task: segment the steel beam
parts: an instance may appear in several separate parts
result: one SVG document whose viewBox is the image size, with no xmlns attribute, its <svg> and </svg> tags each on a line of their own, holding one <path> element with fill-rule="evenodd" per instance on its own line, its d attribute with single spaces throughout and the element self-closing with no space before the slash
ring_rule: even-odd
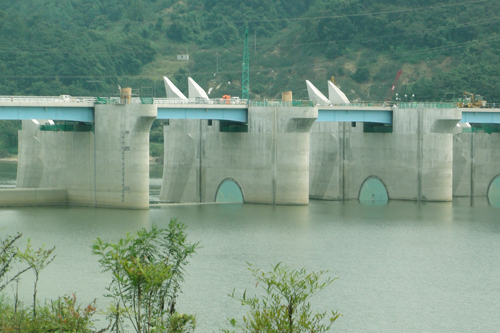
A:
<svg viewBox="0 0 500 333">
<path fill-rule="evenodd" d="M 393 122 L 393 115 L 392 111 L 386 110 L 378 110 L 374 111 L 362 110 L 338 110 L 318 109 L 318 122 L 365 122 L 392 124 Z"/>
<path fill-rule="evenodd" d="M 244 123 L 248 122 L 248 108 L 170 108 L 158 107 L 157 119 L 202 119 L 223 120 L 227 120 Z"/>
<path fill-rule="evenodd" d="M 466 111 L 462 111 L 462 118 L 460 122 L 461 123 L 491 123 L 500 124 L 500 112 L 480 112 Z"/>
<path fill-rule="evenodd" d="M 0 120 L 18 120 L 41 119 L 59 120 L 83 122 L 91 123 L 94 122 L 94 108 L 90 107 L 62 107 L 20 106 L 0 106 Z"/>
</svg>

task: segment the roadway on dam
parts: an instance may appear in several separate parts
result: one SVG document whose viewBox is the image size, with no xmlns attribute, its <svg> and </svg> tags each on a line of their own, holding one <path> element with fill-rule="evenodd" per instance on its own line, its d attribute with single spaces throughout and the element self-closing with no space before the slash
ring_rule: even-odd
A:
<svg viewBox="0 0 500 333">
<path fill-rule="evenodd" d="M 0 120 L 13 120 L 44 119 L 93 123 L 95 118 L 94 105 L 102 102 L 96 97 L 74 97 L 68 98 L 45 96 L 0 96 Z M 218 99 L 211 100 L 207 103 L 195 101 L 183 101 L 174 99 L 156 98 L 152 100 L 158 111 L 157 119 L 200 119 L 223 120 L 245 123 L 248 121 L 248 107 L 271 106 L 289 106 L 288 102 L 274 101 L 251 101 L 247 103 L 242 101 L 235 102 Z M 393 124 L 393 108 L 366 102 L 342 105 L 324 106 L 318 106 L 318 122 L 367 122 Z M 500 123 L 500 109 L 482 108 L 461 108 L 462 114 L 461 122 L 478 123 Z M 407 109 L 414 108 L 445 108 L 447 103 L 399 103 L 394 107 Z M 113 98 L 106 98 L 107 103 L 119 103 L 119 99 Z M 141 99 L 135 98 L 132 103 L 141 103 Z M 455 108 L 449 103 L 450 107 Z"/>
</svg>

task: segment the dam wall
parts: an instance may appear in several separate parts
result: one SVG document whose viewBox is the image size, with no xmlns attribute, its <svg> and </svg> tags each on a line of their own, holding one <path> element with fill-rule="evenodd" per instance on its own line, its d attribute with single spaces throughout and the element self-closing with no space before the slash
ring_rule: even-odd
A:
<svg viewBox="0 0 500 333">
<path fill-rule="evenodd" d="M 19 132 L 19 149 L 17 181 L 17 188 L 52 188 L 67 189 L 67 203 L 71 205 L 101 207 L 139 209 L 149 209 L 149 131 L 152 123 L 156 117 L 156 108 L 151 105 L 95 105 L 95 130 L 83 132 L 73 131 L 41 131 L 39 125 L 30 120 L 23 121 L 22 128 Z"/>
<path fill-rule="evenodd" d="M 215 202 L 219 186 L 228 179 L 237 183 L 242 191 L 244 202 L 250 203 L 294 205 L 304 205 L 309 203 L 309 132 L 319 112 L 316 107 L 249 107 L 247 127 L 234 123 L 230 124 L 214 120 L 170 120 L 168 125 L 164 126 L 164 143 L 165 147 L 163 180 L 160 196 L 161 202 Z"/>
<path fill-rule="evenodd" d="M 400 109 L 394 108 L 392 129 L 388 126 L 367 127 L 368 124 L 339 122 L 319 122 L 312 125 L 310 144 L 310 197 L 315 199 L 332 200 L 349 200 L 358 199 L 361 188 L 367 179 L 378 178 L 385 186 L 389 199 L 425 201 L 452 201 L 453 149 L 453 129 L 461 118 L 461 111 L 457 109 Z"/>
<path fill-rule="evenodd" d="M 215 202 L 222 184 L 229 179 L 237 184 L 242 193 L 244 202 L 265 204 L 302 205 L 308 204 L 310 198 L 324 200 L 354 200 L 359 198 L 362 187 L 374 178 L 381 182 L 389 199 L 423 201 L 451 201 L 453 197 L 486 196 L 493 181 L 500 173 L 500 133 L 457 133 L 456 125 L 462 118 L 462 111 L 456 108 L 446 109 L 431 109 L 423 107 L 411 109 L 393 109 L 391 125 L 355 122 L 317 122 L 318 111 L 316 107 L 297 107 L 267 106 L 263 107 L 248 107 L 248 124 L 229 121 L 209 120 L 169 119 L 164 127 L 164 173 L 160 195 L 160 202 L 185 203 Z M 41 128 L 36 122 L 25 120 L 19 134 L 19 157 L 17 179 L 17 189 L 41 189 L 38 191 L 24 191 L 30 202 L 39 205 L 44 190 L 58 195 L 47 204 L 59 201 L 81 206 L 144 209 L 149 208 L 149 133 L 151 125 L 157 114 L 156 105 L 95 105 L 95 127 L 84 131 Z M 22 201 L 23 192 L 19 190 L 17 196 Z"/>
<path fill-rule="evenodd" d="M 453 162 L 454 166 L 453 173 L 453 195 L 456 197 L 486 197 L 491 183 L 500 173 L 500 133 L 469 133 L 456 133 L 453 138 Z"/>
<path fill-rule="evenodd" d="M 30 120 L 23 120 L 22 128 L 19 132 L 19 147 L 17 181 L 17 189 L 62 188 L 67 190 L 67 200 L 74 204 L 89 206 L 95 205 L 93 182 L 94 158 L 93 150 L 94 144 L 94 132 L 39 131 L 41 126 Z"/>
</svg>

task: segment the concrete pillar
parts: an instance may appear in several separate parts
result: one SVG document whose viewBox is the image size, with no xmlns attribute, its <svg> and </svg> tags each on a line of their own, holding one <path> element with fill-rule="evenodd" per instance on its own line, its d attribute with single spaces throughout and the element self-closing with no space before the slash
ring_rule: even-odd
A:
<svg viewBox="0 0 500 333">
<path fill-rule="evenodd" d="M 457 109 L 420 109 L 393 109 L 393 133 L 364 133 L 363 123 L 315 123 L 311 132 L 311 150 L 310 196 L 315 199 L 338 200 L 358 199 L 360 189 L 366 178 L 374 176 L 380 178 L 387 188 L 389 199 L 433 201 L 452 201 L 452 147 L 453 143 L 452 132 L 456 124 L 461 118 L 461 112 Z"/>
<path fill-rule="evenodd" d="M 458 133 L 454 135 L 453 150 L 453 195 L 457 197 L 485 197 L 491 182 L 496 176 L 500 174 L 500 133 Z"/>
<path fill-rule="evenodd" d="M 208 121 L 204 120 L 170 120 L 168 125 L 164 125 L 164 167 L 162 184 L 159 199 L 164 202 L 202 202 L 200 185 L 201 169 L 201 153 L 204 139 L 202 134 L 212 129 L 208 127 Z M 218 129 L 218 122 L 212 122 L 217 124 Z"/>
<path fill-rule="evenodd" d="M 95 194 L 96 206 L 103 207 L 138 209 L 149 209 L 149 134 L 151 126 L 157 115 L 156 106 L 150 105 L 124 104 L 126 105 L 95 105 L 95 112 L 95 186 Z"/>
<path fill-rule="evenodd" d="M 420 200 L 425 201 L 451 201 L 453 194 L 453 131 L 457 124 L 461 118 L 461 111 L 457 109 L 419 109 L 419 114 L 422 118 L 419 122 L 421 147 L 419 145 L 421 159 L 421 163 L 419 172 L 421 176 L 420 189 Z"/>
<path fill-rule="evenodd" d="M 67 190 L 68 205 L 138 209 L 149 209 L 149 131 L 152 123 L 156 117 L 156 107 L 152 105 L 95 105 L 95 132 L 60 132 L 42 131 L 30 121 L 23 121 L 23 128 L 19 133 L 18 188 L 62 188 Z"/>
<path fill-rule="evenodd" d="M 309 160 L 310 138 L 310 130 L 314 122 L 317 118 L 317 108 L 301 108 L 293 107 L 285 108 L 279 107 L 274 109 L 277 124 L 275 143 L 275 155 L 273 160 L 275 172 L 273 179 L 275 185 L 273 203 L 278 204 L 308 204 L 309 200 Z"/>
<path fill-rule="evenodd" d="M 248 117 L 248 132 L 220 132 L 220 122 L 203 120 L 170 120 L 168 125 L 164 127 L 165 148 L 163 181 L 160 196 L 160 201 L 171 202 L 214 202 L 217 190 L 222 181 L 230 177 L 239 184 L 243 192 L 245 202 L 250 203 L 279 204 L 308 204 L 309 170 L 309 131 L 317 116 L 317 108 L 309 107 L 250 107 Z"/>
<path fill-rule="evenodd" d="M 34 123 L 32 120 L 22 120 L 22 130 L 18 130 L 18 160 L 17 181 L 16 183 L 18 188 L 39 188 L 40 186 L 43 169 L 43 162 L 40 155 L 42 144 L 39 135 L 39 124 Z"/>
<path fill-rule="evenodd" d="M 310 136 L 310 153 L 309 194 L 311 199 L 336 200 L 343 200 L 344 189 L 343 188 L 344 180 L 343 178 L 344 174 L 343 169 L 345 165 L 346 158 L 344 155 L 345 150 L 344 147 L 348 140 L 344 140 L 346 127 L 349 131 L 351 124 L 336 122 L 317 122 L 313 124 Z M 362 127 L 362 124 L 357 125 Z"/>
</svg>

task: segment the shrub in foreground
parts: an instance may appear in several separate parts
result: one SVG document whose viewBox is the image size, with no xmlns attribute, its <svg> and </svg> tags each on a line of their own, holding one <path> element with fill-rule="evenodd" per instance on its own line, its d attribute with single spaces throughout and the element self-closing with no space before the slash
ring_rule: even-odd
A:
<svg viewBox="0 0 500 333">
<path fill-rule="evenodd" d="M 194 254 L 198 243 L 193 244 L 186 241 L 187 236 L 184 231 L 186 226 L 175 219 L 171 219 L 167 228 L 159 228 L 154 225 L 150 231 L 142 229 L 134 235 L 128 235 L 115 243 L 104 242 L 99 238 L 95 241 L 92 249 L 94 254 L 99 257 L 99 262 L 105 271 L 111 272 L 112 279 L 106 296 L 112 299 L 112 304 L 108 309 L 108 317 L 111 321 L 111 329 L 114 333 L 123 331 L 125 322 L 131 325 L 137 333 L 148 332 L 193 332 L 195 325 L 195 317 L 177 314 L 175 308 L 177 296 L 181 291 L 180 286 L 184 279 L 184 267 L 187 263 L 188 258 Z"/>
<path fill-rule="evenodd" d="M 278 264 L 269 272 L 264 272 L 259 269 L 254 269 L 250 263 L 248 268 L 257 281 L 256 287 L 260 286 L 263 292 L 261 296 L 248 296 L 246 290 L 241 298 L 236 297 L 234 291 L 230 296 L 249 308 L 241 323 L 234 319 L 230 319 L 231 329 L 222 331 L 226 333 L 242 332 L 255 333 L 261 332 L 272 333 L 302 333 L 312 332 L 316 333 L 328 331 L 340 314 L 334 311 L 328 312 L 312 312 L 309 300 L 337 279 L 328 277 L 323 280 L 323 275 L 328 271 L 323 271 L 308 273 L 305 269 L 295 270 L 284 265 Z"/>
<path fill-rule="evenodd" d="M 96 311 L 95 300 L 85 308 L 77 304 L 76 296 L 74 294 L 62 298 L 44 305 L 38 305 L 36 312 L 38 316 L 34 316 L 33 309 L 24 307 L 21 303 L 16 305 L 4 298 L 0 298 L 0 332 L 71 332 L 86 333 L 95 332 L 92 318 Z"/>
</svg>

